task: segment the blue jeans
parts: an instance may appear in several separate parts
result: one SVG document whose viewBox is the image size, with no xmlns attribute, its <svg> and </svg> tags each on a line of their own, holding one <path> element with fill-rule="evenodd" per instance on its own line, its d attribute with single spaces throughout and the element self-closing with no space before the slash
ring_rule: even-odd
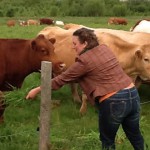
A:
<svg viewBox="0 0 150 150">
<path fill-rule="evenodd" d="M 120 90 L 119 92 L 100 103 L 97 103 L 99 110 L 99 125 L 100 139 L 102 143 L 102 149 L 105 150 L 115 150 L 115 137 L 120 125 L 122 125 L 122 127 L 126 135 L 134 148 L 134 150 L 144 150 L 144 141 L 139 128 L 140 105 L 140 99 L 136 88 L 134 86 L 133 88 Z"/>
</svg>

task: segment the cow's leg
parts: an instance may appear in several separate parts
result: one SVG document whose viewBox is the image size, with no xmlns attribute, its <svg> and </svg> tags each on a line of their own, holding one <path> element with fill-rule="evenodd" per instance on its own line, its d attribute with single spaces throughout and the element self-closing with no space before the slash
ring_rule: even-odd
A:
<svg viewBox="0 0 150 150">
<path fill-rule="evenodd" d="M 2 92 L 0 90 L 0 124 L 4 122 L 4 115 L 3 117 L 5 109 L 6 108 L 6 104 L 4 102 L 4 96 Z"/>
<path fill-rule="evenodd" d="M 83 116 L 87 111 L 87 97 L 83 91 L 82 92 L 82 104 L 80 108 L 80 112 Z"/>
<path fill-rule="evenodd" d="M 69 85 L 71 86 L 71 91 L 73 96 L 74 102 L 82 103 L 81 102 L 81 101 L 77 88 L 78 90 L 78 84 L 74 83 Z"/>
<path fill-rule="evenodd" d="M 80 103 L 82 102 L 80 109 L 80 112 L 83 116 L 87 111 L 87 98 L 86 94 L 82 91 L 82 101 L 80 98 L 79 93 L 77 89 L 78 89 L 78 84 L 77 84 L 73 83 L 75 84 L 70 84 L 73 97 L 74 101 Z"/>
</svg>

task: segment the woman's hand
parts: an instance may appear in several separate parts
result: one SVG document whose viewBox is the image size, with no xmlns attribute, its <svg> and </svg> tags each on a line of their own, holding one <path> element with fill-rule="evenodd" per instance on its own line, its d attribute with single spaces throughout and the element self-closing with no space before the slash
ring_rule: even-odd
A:
<svg viewBox="0 0 150 150">
<path fill-rule="evenodd" d="M 37 87 L 29 91 L 26 97 L 26 99 L 34 99 L 35 98 L 37 94 L 41 92 L 41 90 L 40 86 L 38 87 Z"/>
</svg>

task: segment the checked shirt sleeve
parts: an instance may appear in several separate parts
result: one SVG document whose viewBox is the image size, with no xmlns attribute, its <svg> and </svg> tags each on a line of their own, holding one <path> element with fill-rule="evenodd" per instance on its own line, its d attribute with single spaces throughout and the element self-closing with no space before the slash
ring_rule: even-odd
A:
<svg viewBox="0 0 150 150">
<path fill-rule="evenodd" d="M 79 78 L 85 75 L 86 73 L 87 68 L 85 67 L 87 66 L 86 62 L 83 61 L 79 59 L 77 61 L 64 72 L 53 79 L 52 80 L 52 89 L 55 90 L 59 89 L 60 88 L 64 85 L 72 82 L 77 82 Z"/>
</svg>

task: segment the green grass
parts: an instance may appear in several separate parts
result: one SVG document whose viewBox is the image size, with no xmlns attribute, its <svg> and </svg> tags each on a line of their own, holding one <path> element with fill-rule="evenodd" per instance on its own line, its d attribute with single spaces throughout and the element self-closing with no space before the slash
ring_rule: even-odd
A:
<svg viewBox="0 0 150 150">
<path fill-rule="evenodd" d="M 60 105 L 53 107 L 51 112 L 50 135 L 51 150 L 100 150 L 101 143 L 99 142 L 98 123 L 98 117 L 96 109 L 90 105 L 88 105 L 88 110 L 86 115 L 82 116 L 79 114 L 80 104 L 74 103 L 72 98 L 70 88 L 67 86 L 63 86 L 60 90 L 52 92 L 52 101 L 56 100 L 60 100 Z M 38 86 L 40 83 L 40 74 L 34 73 L 27 77 L 21 89 L 17 90 L 16 88 L 13 92 L 6 92 L 5 94 L 6 102 L 10 105 L 6 108 L 5 115 L 5 123 L 0 125 L 0 150 L 37 150 L 39 145 L 39 131 L 36 130 L 39 126 L 40 104 L 40 96 L 39 94 L 35 100 L 25 100 L 25 97 L 28 91 L 34 87 Z M 140 19 L 140 17 L 128 17 L 129 22 L 128 26 L 108 26 L 107 21 L 108 17 L 91 17 L 93 18 L 88 17 L 84 18 L 76 17 L 65 17 L 63 18 L 57 18 L 57 20 L 62 20 L 66 23 L 76 23 L 85 25 L 91 27 L 100 27 L 127 30 L 133 25 L 136 20 Z M 150 94 L 148 85 L 143 85 L 139 90 L 141 98 L 141 121 L 140 121 L 142 133 L 143 133 L 146 144 L 150 147 L 150 118 L 149 120 L 150 113 L 149 108 L 150 110 Z M 46 26 L 35 26 L 23 27 L 17 26 L 10 28 L 3 24 L 0 31 L 0 38 L 34 38 L 40 30 L 41 30 Z M 129 142 L 126 138 L 121 128 L 120 129 L 117 134 L 117 150 L 122 150 L 133 149 Z M 4 21 L 5 18 L 0 18 L 0 21 Z"/>
</svg>

